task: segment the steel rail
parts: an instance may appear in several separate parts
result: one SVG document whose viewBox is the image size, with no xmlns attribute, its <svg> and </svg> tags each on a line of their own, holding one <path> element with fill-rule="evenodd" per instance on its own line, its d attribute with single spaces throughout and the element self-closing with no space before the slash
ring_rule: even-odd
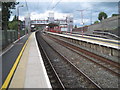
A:
<svg viewBox="0 0 120 90">
<path fill-rule="evenodd" d="M 83 72 L 78 68 L 68 59 L 59 52 L 52 47 L 49 43 L 44 40 L 53 50 L 65 60 L 73 67 L 76 71 L 82 75 L 90 82 L 92 83 L 90 84 L 93 84 L 97 89 L 102 90 L 104 90 L 96 83 L 89 77 Z"/>
<path fill-rule="evenodd" d="M 39 40 L 38 40 L 37 40 L 39 44 L 39 50 L 41 47 L 42 52 L 45 56 L 53 71 L 56 79 L 57 79 L 58 82 L 60 87 L 58 87 L 62 89 L 65 90 L 65 87 L 59 77 L 57 73 L 50 60 L 43 47 L 40 43 Z M 38 35 L 37 38 L 38 39 Z M 37 33 L 36 32 L 36 34 L 37 34 Z"/>
<path fill-rule="evenodd" d="M 64 42 L 60 40 L 52 37 L 51 39 L 52 39 L 56 42 L 63 46 L 76 53 L 82 56 L 88 60 L 100 66 L 114 74 L 120 77 L 120 74 L 116 72 L 111 69 L 110 69 L 107 67 L 106 67 L 103 65 L 93 60 L 88 57 L 87 58 L 88 54 L 87 56 L 83 54 L 80 54 L 78 51 L 78 49 L 74 49 L 71 47 L 65 44 L 62 43 Z M 64 43 L 66 43 L 65 41 Z M 106 63 L 105 61 L 104 63 Z M 117 69 L 118 69 L 118 68 L 117 67 Z"/>
</svg>

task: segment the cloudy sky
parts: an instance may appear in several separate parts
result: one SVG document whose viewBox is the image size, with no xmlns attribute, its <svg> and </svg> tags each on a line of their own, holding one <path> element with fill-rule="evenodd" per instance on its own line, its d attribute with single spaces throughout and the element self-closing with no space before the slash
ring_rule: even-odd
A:
<svg viewBox="0 0 120 90">
<path fill-rule="evenodd" d="M 16 7 L 20 5 L 24 5 L 24 7 L 19 8 L 19 12 L 20 12 L 19 18 L 22 20 L 24 20 L 25 16 L 27 16 L 28 13 L 30 13 L 30 17 L 32 20 L 39 19 L 47 19 L 48 15 L 49 17 L 49 12 L 53 11 L 54 13 L 55 20 L 56 19 L 65 19 L 65 17 L 69 15 L 73 16 L 74 20 L 74 25 L 82 26 L 81 25 L 81 15 L 80 11 L 77 10 L 84 10 L 83 13 L 83 17 L 85 25 L 89 25 L 91 22 L 91 17 L 92 19 L 92 23 L 97 20 L 99 19 L 97 19 L 99 12 L 103 11 L 104 12 L 109 16 L 107 17 L 111 17 L 112 14 L 118 14 L 118 2 L 119 0 L 89 0 L 90 1 L 86 0 L 18 0 L 16 1 L 21 2 Z M 11 16 L 10 20 L 12 20 L 13 16 L 17 14 L 16 11 L 17 10 L 12 10 L 13 12 Z M 27 8 L 28 5 L 28 10 Z M 91 12 L 92 10 L 92 14 Z"/>
</svg>

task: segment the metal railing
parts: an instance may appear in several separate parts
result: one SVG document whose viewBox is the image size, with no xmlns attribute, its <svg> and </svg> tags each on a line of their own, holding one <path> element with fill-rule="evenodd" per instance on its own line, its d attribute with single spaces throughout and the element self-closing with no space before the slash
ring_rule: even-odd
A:
<svg viewBox="0 0 120 90">
<path fill-rule="evenodd" d="M 18 31 L 16 30 L 7 30 L 7 33 L 4 32 L 6 31 L 2 30 L 2 40 L 1 38 L 2 42 L 2 47 L 1 48 L 3 49 L 8 46 L 8 45 L 12 43 L 18 39 Z M 25 30 L 20 30 L 20 36 L 21 38 L 24 34 L 25 36 Z M 7 40 L 5 35 L 6 33 L 7 35 Z"/>
</svg>

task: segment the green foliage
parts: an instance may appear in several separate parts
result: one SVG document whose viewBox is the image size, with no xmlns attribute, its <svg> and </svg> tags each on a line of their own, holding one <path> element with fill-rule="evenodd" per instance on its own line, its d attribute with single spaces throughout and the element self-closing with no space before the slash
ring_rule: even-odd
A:
<svg viewBox="0 0 120 90">
<path fill-rule="evenodd" d="M 99 22 L 99 21 L 95 21 L 94 24 L 100 23 Z"/>
<path fill-rule="evenodd" d="M 8 36 L 7 32 L 9 19 L 12 12 L 11 13 L 11 9 L 15 9 L 15 5 L 19 4 L 15 2 L 2 2 L 2 30 L 4 30 L 5 34 L 4 32 L 5 36 L 5 41 L 7 46 L 8 42 Z"/>
<path fill-rule="evenodd" d="M 119 16 L 119 14 L 112 14 L 112 18 L 114 16 Z"/>
<path fill-rule="evenodd" d="M 15 5 L 19 4 L 17 3 L 19 2 L 2 2 L 2 29 L 5 30 L 6 30 L 8 26 L 8 22 L 11 14 L 11 12 L 12 14 L 11 9 L 15 9 Z"/>
<path fill-rule="evenodd" d="M 106 19 L 108 17 L 106 13 L 104 12 L 100 12 L 98 18 L 101 22 L 103 18 Z"/>
<path fill-rule="evenodd" d="M 18 21 L 13 21 L 9 22 L 8 26 L 10 30 L 18 30 Z"/>
<path fill-rule="evenodd" d="M 17 16 L 16 18 L 16 14 L 11 22 L 10 20 L 8 24 L 8 29 L 13 30 L 18 30 L 18 23 L 19 21 L 19 25 L 23 24 L 22 23 L 22 21 L 20 20 L 18 21 Z"/>
<path fill-rule="evenodd" d="M 77 28 L 77 26 L 76 24 L 74 28 Z"/>
<path fill-rule="evenodd" d="M 18 20 L 16 14 L 13 19 L 13 21 L 17 21 Z"/>
</svg>

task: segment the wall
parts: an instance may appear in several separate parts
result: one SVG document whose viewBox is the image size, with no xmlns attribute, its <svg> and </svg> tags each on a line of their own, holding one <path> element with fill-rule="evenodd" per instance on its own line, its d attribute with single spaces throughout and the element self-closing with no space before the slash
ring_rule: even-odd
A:
<svg viewBox="0 0 120 90">
<path fill-rule="evenodd" d="M 88 30 L 91 30 L 89 31 L 94 30 L 112 30 L 118 27 L 118 21 L 120 20 L 120 16 L 116 16 L 114 17 L 113 17 L 106 19 L 101 22 L 100 23 L 89 26 Z"/>
</svg>

